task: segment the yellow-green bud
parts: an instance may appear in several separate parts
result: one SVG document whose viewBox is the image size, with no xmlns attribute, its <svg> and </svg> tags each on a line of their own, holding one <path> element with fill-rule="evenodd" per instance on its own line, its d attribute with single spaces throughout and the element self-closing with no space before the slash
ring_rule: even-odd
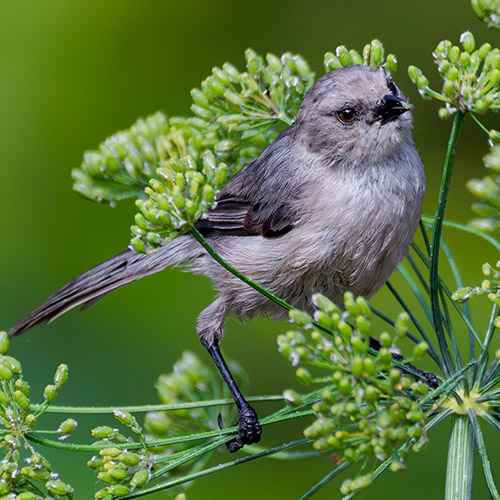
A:
<svg viewBox="0 0 500 500">
<path fill-rule="evenodd" d="M 421 342 L 415 346 L 414 349 L 413 353 L 415 358 L 417 359 L 421 359 L 425 357 L 426 353 L 429 348 L 428 344 L 424 342 Z"/>
<path fill-rule="evenodd" d="M 371 403 L 372 403 L 376 402 L 379 398 L 379 392 L 374 386 L 368 385 L 365 390 L 364 393 L 363 398 L 366 402 Z"/>
<path fill-rule="evenodd" d="M 470 31 L 466 31 L 461 34 L 460 38 L 460 42 L 461 42 L 464 49 L 466 51 L 469 53 L 473 52 L 475 48 L 475 41 L 474 37 Z"/>
<path fill-rule="evenodd" d="M 396 71 L 398 66 L 398 62 L 396 56 L 392 54 L 388 54 L 386 58 L 385 67 L 386 70 L 391 72 L 395 72 Z"/>
<path fill-rule="evenodd" d="M 36 425 L 37 420 L 34 414 L 28 414 L 25 419 L 25 422 L 28 427 L 28 428 L 33 429 Z"/>
<path fill-rule="evenodd" d="M 104 457 L 116 457 L 121 454 L 123 450 L 120 449 L 115 447 L 108 447 L 110 448 L 105 448 L 99 451 L 99 454 Z"/>
<path fill-rule="evenodd" d="M 113 485 L 108 487 L 106 491 L 107 491 L 108 494 L 118 498 L 127 496 L 130 492 L 130 490 L 127 486 L 123 485 Z"/>
<path fill-rule="evenodd" d="M 43 392 L 44 397 L 49 403 L 55 400 L 57 396 L 57 388 L 53 385 L 47 385 L 44 390 L 44 394 Z"/>
<path fill-rule="evenodd" d="M 312 377 L 308 370 L 302 367 L 301 367 L 296 370 L 296 376 L 299 382 L 303 384 L 307 384 L 311 383 L 312 379 Z"/>
<path fill-rule="evenodd" d="M 146 248 L 144 242 L 139 238 L 135 237 L 131 239 L 130 243 L 132 247 L 136 252 L 141 253 L 146 253 Z"/>
<path fill-rule="evenodd" d="M 7 354 L 9 350 L 9 339 L 8 335 L 5 331 L 1 331 L 0 334 L 0 354 L 3 355 Z"/>
<path fill-rule="evenodd" d="M 352 65 L 353 62 L 351 57 L 346 47 L 342 45 L 342 46 L 337 47 L 336 52 L 336 54 L 339 59 L 343 67 L 347 66 Z"/>
<path fill-rule="evenodd" d="M 45 486 L 51 492 L 57 495 L 63 496 L 66 495 L 73 495 L 74 489 L 70 485 L 59 480 L 54 479 L 47 482 Z"/>
<path fill-rule="evenodd" d="M 342 67 L 342 64 L 336 55 L 335 55 L 331 52 L 326 52 L 324 58 L 324 64 L 325 70 L 329 71 L 338 69 Z"/>
<path fill-rule="evenodd" d="M 57 389 L 59 389 L 65 385 L 67 381 L 68 377 L 68 366 L 65 364 L 60 364 L 57 369 L 54 378 L 54 383 Z"/>
<path fill-rule="evenodd" d="M 141 469 L 136 472 L 132 478 L 131 482 L 130 480 L 130 485 L 134 488 L 135 488 L 144 484 L 149 480 L 149 474 L 147 470 L 143 469 Z"/>
<path fill-rule="evenodd" d="M 139 462 L 139 457 L 136 453 L 130 452 L 125 452 L 118 456 L 118 460 L 128 467 L 132 467 L 137 465 Z"/>
<path fill-rule="evenodd" d="M 13 375 L 11 369 L 5 363 L 1 362 L 0 363 L 0 378 L 1 378 L 7 381 L 11 380 Z"/>
<path fill-rule="evenodd" d="M 13 396 L 14 400 L 20 409 L 26 412 L 28 412 L 30 408 L 30 403 L 29 399 L 22 391 L 18 390 L 14 391 Z"/>
<path fill-rule="evenodd" d="M 74 431 L 78 424 L 77 423 L 73 418 L 69 418 L 65 420 L 59 425 L 58 432 L 58 433 L 63 435 L 66 436 L 70 434 Z"/>
<path fill-rule="evenodd" d="M 22 369 L 21 364 L 17 359 L 10 356 L 2 356 L 1 361 L 9 367 L 12 372 L 12 373 L 17 374 L 21 373 Z"/>
<path fill-rule="evenodd" d="M 303 327 L 308 326 L 312 324 L 312 318 L 306 313 L 297 309 L 292 309 L 289 313 L 289 315 L 292 321 L 293 322 Z"/>
</svg>

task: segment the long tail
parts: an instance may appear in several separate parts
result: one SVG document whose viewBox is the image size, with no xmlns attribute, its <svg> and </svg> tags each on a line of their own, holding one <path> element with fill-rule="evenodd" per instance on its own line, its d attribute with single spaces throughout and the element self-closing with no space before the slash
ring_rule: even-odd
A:
<svg viewBox="0 0 500 500">
<path fill-rule="evenodd" d="M 56 292 L 44 303 L 12 328 L 9 333 L 10 336 L 21 334 L 36 325 L 45 322 L 51 322 L 63 314 L 83 303 L 83 308 L 89 307 L 109 293 L 116 289 L 141 278 L 158 272 L 169 266 L 188 261 L 203 253 L 202 249 L 188 234 L 177 238 L 168 245 L 148 254 L 137 253 L 133 250 L 128 249 L 82 274 Z"/>
</svg>

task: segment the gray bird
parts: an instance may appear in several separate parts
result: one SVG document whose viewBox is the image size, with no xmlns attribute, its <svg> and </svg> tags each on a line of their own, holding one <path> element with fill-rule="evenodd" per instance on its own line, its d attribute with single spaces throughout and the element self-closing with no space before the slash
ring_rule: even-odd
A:
<svg viewBox="0 0 500 500">
<path fill-rule="evenodd" d="M 233 177 L 219 195 L 215 207 L 204 215 L 195 225 L 216 251 L 228 262 L 251 279 L 295 307 L 307 311 L 312 311 L 311 295 L 318 291 L 341 305 L 345 290 L 369 298 L 382 287 L 407 251 L 418 224 L 425 187 L 424 169 L 412 139 L 412 119 L 406 99 L 386 71 L 359 66 L 351 66 L 327 73 L 315 83 L 307 93 L 293 124 L 286 130 L 254 161 Z M 260 440 L 261 430 L 256 413 L 241 394 L 220 352 L 219 345 L 224 334 L 225 320 L 230 313 L 240 319 L 248 319 L 258 314 L 284 320 L 288 313 L 231 274 L 214 261 L 189 233 L 179 237 L 151 254 L 140 254 L 130 248 L 81 275 L 56 292 L 46 302 L 11 329 L 10 335 L 17 335 L 42 322 L 51 321 L 80 304 L 87 307 L 115 289 L 172 265 L 184 263 L 192 272 L 210 277 L 218 293 L 216 300 L 198 315 L 197 331 L 202 343 L 213 358 L 232 394 L 238 410 L 237 435 L 228 445 L 229 452 Z"/>
</svg>

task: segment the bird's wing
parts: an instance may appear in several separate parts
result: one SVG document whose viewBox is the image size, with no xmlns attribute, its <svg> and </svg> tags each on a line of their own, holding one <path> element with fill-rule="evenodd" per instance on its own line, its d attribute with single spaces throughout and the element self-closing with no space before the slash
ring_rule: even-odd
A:
<svg viewBox="0 0 500 500">
<path fill-rule="evenodd" d="M 215 208 L 209 211 L 194 226 L 204 234 L 221 234 L 247 236 L 258 235 L 269 237 L 277 237 L 289 231 L 298 220 L 299 216 L 297 200 L 300 192 L 299 188 L 292 188 L 296 183 L 292 182 L 294 171 L 291 165 L 290 138 L 291 132 L 288 128 L 263 152 L 261 156 L 234 176 L 219 195 Z"/>
</svg>

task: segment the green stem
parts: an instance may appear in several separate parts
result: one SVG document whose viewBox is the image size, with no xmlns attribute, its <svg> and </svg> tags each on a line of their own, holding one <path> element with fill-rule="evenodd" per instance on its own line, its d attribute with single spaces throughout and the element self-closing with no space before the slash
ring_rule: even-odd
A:
<svg viewBox="0 0 500 500">
<path fill-rule="evenodd" d="M 262 294 L 272 301 L 289 311 L 293 309 L 291 305 L 279 298 L 248 278 L 247 276 L 240 272 L 224 260 L 208 243 L 198 230 L 194 226 L 190 230 L 191 233 L 209 254 L 223 267 L 246 284 Z"/>
<path fill-rule="evenodd" d="M 144 405 L 134 406 L 118 406 L 94 407 L 62 406 L 52 405 L 45 409 L 46 413 L 73 414 L 89 414 L 93 415 L 100 414 L 112 414 L 116 409 L 128 411 L 132 413 L 144 413 L 152 411 L 171 411 L 183 409 L 188 409 L 227 405 L 235 404 L 233 399 L 215 399 L 213 400 L 201 401 L 171 404 Z M 249 402 L 264 402 L 283 401 L 283 395 L 269 395 L 267 396 L 257 396 L 244 398 Z M 43 406 L 39 404 L 32 404 L 30 408 L 33 412 L 39 409 Z"/>
<path fill-rule="evenodd" d="M 452 429 L 448 452 L 448 460 L 446 478 L 445 500 L 471 500 L 473 476 L 474 456 L 474 436 L 470 420 L 467 416 L 461 415 L 452 415 Z"/>
<path fill-rule="evenodd" d="M 490 493 L 492 500 L 500 500 L 500 496 L 494 481 L 488 456 L 484 439 L 476 414 L 472 409 L 468 409 L 469 423 L 473 433 L 483 467 L 484 474 Z"/>
<path fill-rule="evenodd" d="M 439 291 L 439 283 L 438 266 L 441 235 L 444 216 L 451 178 L 458 139 L 461 127 L 465 114 L 459 111 L 455 114 L 453 122 L 445 158 L 442 180 L 437 205 L 432 232 L 430 254 L 430 288 L 431 304 L 435 330 L 448 375 L 453 372 L 453 364 L 447 343 L 441 320 L 441 315 Z"/>
</svg>

